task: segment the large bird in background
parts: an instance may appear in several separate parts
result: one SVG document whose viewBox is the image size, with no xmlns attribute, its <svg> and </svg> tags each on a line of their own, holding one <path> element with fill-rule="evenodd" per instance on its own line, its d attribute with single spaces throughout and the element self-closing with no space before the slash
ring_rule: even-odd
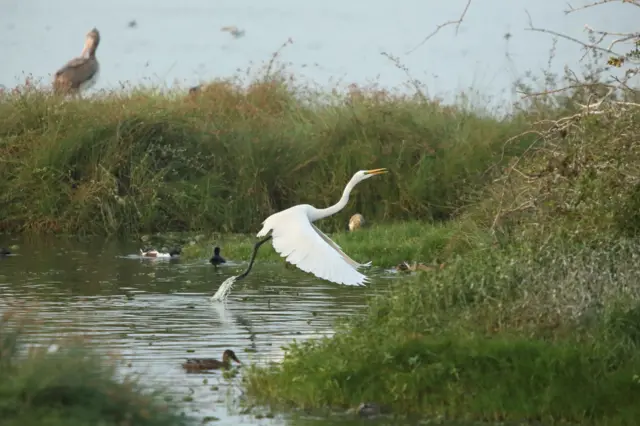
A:
<svg viewBox="0 0 640 426">
<path fill-rule="evenodd" d="M 55 73 L 53 84 L 54 89 L 57 93 L 66 94 L 77 94 L 93 86 L 97 80 L 100 68 L 96 56 L 96 51 L 100 41 L 100 35 L 97 29 L 93 28 L 86 36 L 84 48 L 80 56 L 71 60 Z"/>
</svg>

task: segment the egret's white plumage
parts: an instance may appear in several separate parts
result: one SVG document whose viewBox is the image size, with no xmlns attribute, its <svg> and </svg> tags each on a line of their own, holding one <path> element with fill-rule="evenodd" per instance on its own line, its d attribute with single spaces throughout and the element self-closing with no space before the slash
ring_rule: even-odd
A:
<svg viewBox="0 0 640 426">
<path fill-rule="evenodd" d="M 311 220 L 316 209 L 309 205 L 298 205 L 270 216 L 264 223 L 262 230 L 257 234 L 258 238 L 265 236 L 271 231 L 272 243 L 275 250 L 290 263 L 305 271 L 313 274 L 320 278 L 340 284 L 351 285 L 364 285 L 367 281 L 367 277 L 358 271 L 358 267 L 365 266 L 355 261 L 343 252 L 339 246 L 312 224 Z"/>
<path fill-rule="evenodd" d="M 320 278 L 339 284 L 361 286 L 368 282 L 368 278 L 357 270 L 361 267 L 368 266 L 372 263 L 360 264 L 345 254 L 339 246 L 317 228 L 313 223 L 318 220 L 332 215 L 343 209 L 348 202 L 350 193 L 358 183 L 374 175 L 386 173 L 386 168 L 358 171 L 347 184 L 339 201 L 333 206 L 323 209 L 319 209 L 307 204 L 297 205 L 269 216 L 262 224 L 262 229 L 257 233 L 257 237 L 266 237 L 255 244 L 253 253 L 246 271 L 238 276 L 231 277 L 225 280 L 211 299 L 220 301 L 225 299 L 235 281 L 244 278 L 251 270 L 259 247 L 270 239 L 275 250 L 290 263 L 304 271 L 311 273 Z"/>
</svg>

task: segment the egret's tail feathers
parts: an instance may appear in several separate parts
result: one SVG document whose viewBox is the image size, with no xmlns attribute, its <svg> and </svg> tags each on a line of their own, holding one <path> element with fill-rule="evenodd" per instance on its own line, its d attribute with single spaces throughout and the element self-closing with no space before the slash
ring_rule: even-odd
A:
<svg viewBox="0 0 640 426">
<path fill-rule="evenodd" d="M 365 277 L 362 282 L 363 283 L 358 284 L 358 286 L 365 286 L 369 285 L 371 281 L 370 277 L 365 276 Z"/>
</svg>

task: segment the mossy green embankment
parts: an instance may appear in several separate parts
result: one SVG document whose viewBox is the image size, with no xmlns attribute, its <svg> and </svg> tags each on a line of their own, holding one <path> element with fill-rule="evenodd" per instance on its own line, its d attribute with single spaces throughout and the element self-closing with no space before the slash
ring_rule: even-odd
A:
<svg viewBox="0 0 640 426">
<path fill-rule="evenodd" d="M 302 202 L 320 206 L 334 203 L 355 171 L 368 168 L 387 167 L 392 173 L 357 186 L 347 210 L 324 221 L 325 231 L 343 229 L 350 215 L 360 211 L 370 223 L 409 220 L 441 220 L 453 217 L 473 193 L 490 181 L 511 155 L 523 152 L 533 139 L 531 133 L 516 138 L 503 153 L 504 141 L 521 133 L 527 124 L 524 113 L 499 120 L 480 108 L 464 106 L 446 106 L 423 97 L 364 90 L 345 95 L 328 96 L 294 84 L 287 77 L 275 76 L 245 86 L 223 81 L 208 84 L 197 96 L 148 90 L 124 94 L 115 92 L 78 100 L 63 100 L 35 87 L 27 87 L 0 97 L 0 231 L 15 232 L 91 234 L 121 234 L 176 231 L 252 232 L 271 213 Z"/>
</svg>

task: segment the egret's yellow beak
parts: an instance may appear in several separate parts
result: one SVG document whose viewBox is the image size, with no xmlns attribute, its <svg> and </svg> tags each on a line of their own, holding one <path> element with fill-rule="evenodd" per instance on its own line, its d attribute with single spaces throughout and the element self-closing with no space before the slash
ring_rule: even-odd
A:
<svg viewBox="0 0 640 426">
<path fill-rule="evenodd" d="M 376 169 L 368 170 L 367 169 L 366 174 L 375 175 L 386 173 L 389 171 L 385 168 L 378 168 L 380 169 Z"/>
</svg>

